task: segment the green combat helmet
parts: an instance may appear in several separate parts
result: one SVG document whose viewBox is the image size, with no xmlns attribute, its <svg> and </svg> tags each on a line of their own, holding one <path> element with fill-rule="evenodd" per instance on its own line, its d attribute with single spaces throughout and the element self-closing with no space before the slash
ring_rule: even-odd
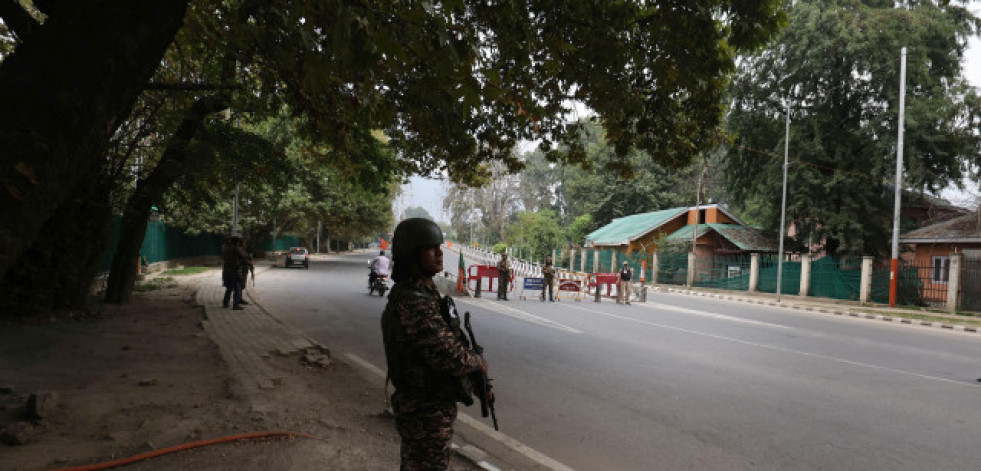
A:
<svg viewBox="0 0 981 471">
<path fill-rule="evenodd" d="M 442 231 L 436 223 L 428 219 L 422 218 L 410 218 L 399 223 L 395 230 L 392 245 L 392 256 L 396 259 L 410 257 L 418 248 L 431 247 L 437 245 L 441 245 L 444 241 Z"/>
</svg>

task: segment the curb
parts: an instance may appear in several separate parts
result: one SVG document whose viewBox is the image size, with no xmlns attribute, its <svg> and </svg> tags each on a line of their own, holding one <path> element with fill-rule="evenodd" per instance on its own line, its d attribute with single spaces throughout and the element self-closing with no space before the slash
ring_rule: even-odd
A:
<svg viewBox="0 0 981 471">
<path fill-rule="evenodd" d="M 263 306 L 261 298 L 254 289 L 245 291 L 244 295 L 252 302 L 247 308 L 257 310 L 272 321 L 289 331 L 290 335 L 301 337 L 309 343 L 311 347 L 317 349 L 326 354 L 328 359 L 332 357 L 330 349 L 299 329 L 293 328 Z M 210 294 L 205 291 L 216 288 L 201 280 L 194 280 L 194 300 L 195 304 L 205 309 L 207 319 L 202 322 L 206 325 L 212 324 L 204 329 L 212 342 L 220 343 L 210 336 L 215 334 L 222 336 L 226 334 L 213 330 L 217 327 L 210 320 L 212 315 L 210 311 L 217 308 L 204 299 Z M 284 378 L 271 378 L 268 371 L 245 371 L 239 379 L 245 383 L 246 393 L 253 393 L 263 389 L 274 389 Z M 488 461 L 489 457 L 487 453 L 479 448 L 469 445 L 460 446 L 455 443 L 450 444 L 456 454 L 469 461 L 485 471 L 503 471 Z M 251 369 L 257 367 L 258 358 L 253 355 L 235 355 L 235 358 L 225 359 L 236 364 L 236 368 Z M 274 352 L 283 356 L 289 356 L 296 351 L 287 347 L 281 347 Z M 256 265 L 256 275 L 272 268 L 272 265 Z M 225 290 L 219 286 L 213 295 Z M 228 339 L 233 343 L 238 339 Z"/>
<path fill-rule="evenodd" d="M 893 316 L 889 315 L 873 314 L 838 308 L 807 306 L 798 305 L 766 300 L 746 298 L 737 296 L 703 292 L 692 290 L 671 288 L 667 288 L 666 292 L 721 299 L 753 304 L 764 305 L 804 311 L 874 320 L 878 320 L 903 324 L 931 327 L 959 332 L 978 333 L 979 331 L 977 327 L 947 322 L 937 322 L 905 318 L 899 315 Z"/>
</svg>

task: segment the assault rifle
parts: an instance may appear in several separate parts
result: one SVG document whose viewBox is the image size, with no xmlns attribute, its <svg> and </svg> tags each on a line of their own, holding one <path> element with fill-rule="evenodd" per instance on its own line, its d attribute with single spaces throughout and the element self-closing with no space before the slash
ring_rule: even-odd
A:
<svg viewBox="0 0 981 471">
<path fill-rule="evenodd" d="M 478 370 L 470 375 L 473 391 L 480 402 L 482 417 L 488 417 L 488 414 L 492 418 L 494 429 L 498 431 L 498 424 L 494 405 L 495 403 L 495 397 L 493 391 L 492 379 L 487 376 L 483 371 Z M 477 343 L 470 321 L 470 312 L 466 311 L 464 317 L 464 326 L 469 335 L 472 350 L 477 354 L 482 356 L 484 348 Z"/>
</svg>

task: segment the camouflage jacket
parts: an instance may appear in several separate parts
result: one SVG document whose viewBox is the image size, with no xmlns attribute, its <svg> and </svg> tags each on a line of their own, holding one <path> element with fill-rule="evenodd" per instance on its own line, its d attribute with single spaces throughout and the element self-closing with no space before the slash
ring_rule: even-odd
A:
<svg viewBox="0 0 981 471">
<path fill-rule="evenodd" d="M 435 288 L 426 284 L 423 279 L 413 278 L 397 283 L 393 287 L 381 320 L 384 345 L 390 378 L 398 393 L 409 397 L 424 400 L 456 400 L 460 377 L 480 369 L 480 357 L 465 346 L 440 314 L 440 294 Z"/>
<path fill-rule="evenodd" d="M 243 249 L 235 245 L 223 244 L 221 251 L 223 263 L 223 274 L 229 274 L 240 275 L 241 271 L 249 266 L 248 258 Z"/>
</svg>

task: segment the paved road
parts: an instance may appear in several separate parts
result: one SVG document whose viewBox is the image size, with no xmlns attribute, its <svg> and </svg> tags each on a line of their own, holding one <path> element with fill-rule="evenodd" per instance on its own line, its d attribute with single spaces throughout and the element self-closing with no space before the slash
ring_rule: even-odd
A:
<svg viewBox="0 0 981 471">
<path fill-rule="evenodd" d="M 976 378 L 981 374 L 981 339 L 976 335 L 672 294 L 654 294 L 647 303 L 621 306 L 614 303 L 513 301 L 503 303 L 486 299 L 457 299 L 459 308 L 473 312 L 475 329 L 487 350 L 499 397 L 498 404 L 502 433 L 551 459 L 547 464 L 581 470 L 972 470 L 981 468 L 981 388 Z M 262 273 L 258 289 L 265 306 L 336 351 L 354 354 L 384 370 L 379 321 L 385 299 L 366 295 L 369 252 L 312 262 L 309 270 L 275 268 Z M 497 441 L 468 431 L 466 439 L 493 452 Z"/>
</svg>

